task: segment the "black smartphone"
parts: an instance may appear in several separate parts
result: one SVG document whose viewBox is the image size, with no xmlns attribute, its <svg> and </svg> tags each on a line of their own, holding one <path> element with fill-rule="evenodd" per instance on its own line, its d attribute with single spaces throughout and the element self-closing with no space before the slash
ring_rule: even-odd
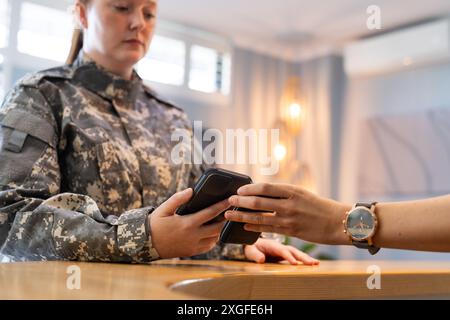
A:
<svg viewBox="0 0 450 320">
<path fill-rule="evenodd" d="M 220 239 L 220 243 L 227 243 L 252 245 L 257 241 L 260 236 L 261 232 L 256 232 L 248 231 L 244 229 L 244 223 L 231 221 L 227 221 L 227 222 L 221 232 Z M 237 210 L 245 212 L 255 212 L 255 210 L 244 208 L 233 208 L 233 210 Z"/>
<path fill-rule="evenodd" d="M 192 198 L 184 205 L 178 208 L 176 213 L 180 215 L 185 215 L 195 213 L 216 203 L 226 199 L 233 195 L 237 194 L 237 191 L 241 186 L 252 183 L 251 178 L 246 175 L 218 168 L 212 168 L 204 172 L 193 188 L 194 192 Z M 223 243 L 252 244 L 259 238 L 260 233 L 251 232 L 243 229 L 243 223 L 234 222 L 228 221 L 222 230 L 220 240 Z M 247 209 L 239 208 L 242 211 L 250 211 Z"/>
</svg>

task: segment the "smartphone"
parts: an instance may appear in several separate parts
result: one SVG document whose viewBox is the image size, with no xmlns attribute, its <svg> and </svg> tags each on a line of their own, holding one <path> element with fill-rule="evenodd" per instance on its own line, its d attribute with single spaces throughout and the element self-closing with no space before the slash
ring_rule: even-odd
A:
<svg viewBox="0 0 450 320">
<path fill-rule="evenodd" d="M 195 213 L 216 203 L 226 199 L 233 195 L 237 194 L 237 191 L 241 186 L 252 183 L 251 178 L 245 175 L 223 169 L 213 168 L 204 172 L 193 188 L 194 192 L 192 198 L 184 205 L 178 208 L 176 213 L 180 215 L 185 215 Z M 252 244 L 256 242 L 261 233 L 247 231 L 243 229 L 243 223 L 228 221 L 225 225 L 221 233 L 220 240 L 223 243 Z M 253 211 L 248 209 L 238 208 L 242 211 Z M 215 219 L 209 222 L 215 221 Z"/>
<path fill-rule="evenodd" d="M 256 232 L 248 231 L 244 229 L 244 223 L 231 221 L 227 221 L 227 222 L 221 232 L 220 239 L 220 243 L 226 243 L 241 244 L 252 245 L 257 241 L 260 236 L 261 232 Z M 233 208 L 233 210 L 237 210 L 245 212 L 255 212 L 255 210 L 244 208 Z"/>
</svg>

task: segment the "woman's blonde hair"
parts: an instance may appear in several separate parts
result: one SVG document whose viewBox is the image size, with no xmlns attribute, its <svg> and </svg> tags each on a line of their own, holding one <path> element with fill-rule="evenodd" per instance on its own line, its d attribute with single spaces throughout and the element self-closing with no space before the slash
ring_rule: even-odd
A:
<svg viewBox="0 0 450 320">
<path fill-rule="evenodd" d="M 74 62 L 77 57 L 83 46 L 83 35 L 82 28 L 76 16 L 75 8 L 75 4 L 73 7 L 73 12 L 75 24 L 76 24 L 72 35 L 72 41 L 70 50 L 68 56 L 66 60 L 66 64 L 70 65 Z M 75 0 L 87 5 L 90 0 Z"/>
<path fill-rule="evenodd" d="M 83 46 L 83 33 L 81 29 L 75 29 L 72 36 L 72 42 L 69 54 L 66 60 L 66 64 L 70 65 L 74 62 L 77 57 Z"/>
</svg>

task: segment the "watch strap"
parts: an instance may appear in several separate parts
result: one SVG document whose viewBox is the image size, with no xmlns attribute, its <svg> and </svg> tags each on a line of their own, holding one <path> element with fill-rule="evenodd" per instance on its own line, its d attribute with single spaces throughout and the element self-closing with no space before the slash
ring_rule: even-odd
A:
<svg viewBox="0 0 450 320">
<path fill-rule="evenodd" d="M 359 241 L 361 242 L 355 241 L 353 239 L 352 244 L 356 247 L 362 249 L 366 249 L 372 254 L 370 255 L 374 255 L 381 249 L 378 247 L 376 247 L 372 245 L 369 245 L 368 241 Z"/>
<path fill-rule="evenodd" d="M 355 207 L 361 207 L 359 206 L 365 207 L 369 209 L 373 208 L 371 207 L 377 204 L 377 202 L 373 202 L 371 203 L 356 203 Z"/>
</svg>

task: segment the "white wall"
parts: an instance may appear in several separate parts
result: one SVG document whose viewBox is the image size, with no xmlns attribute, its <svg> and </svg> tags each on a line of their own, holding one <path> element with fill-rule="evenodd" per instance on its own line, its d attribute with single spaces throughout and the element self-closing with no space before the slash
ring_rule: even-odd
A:
<svg viewBox="0 0 450 320">
<path fill-rule="evenodd" d="M 358 200 L 358 189 L 357 178 L 358 158 L 361 146 L 359 126 L 362 120 L 376 116 L 404 115 L 405 114 L 418 113 L 438 108 L 450 108 L 450 63 L 436 65 L 373 77 L 359 78 L 350 79 L 346 97 L 345 118 L 343 124 L 343 132 L 341 156 L 340 195 L 341 200 L 352 203 Z M 373 258 L 367 254 L 351 248 L 342 248 L 341 253 L 343 258 L 391 259 L 425 259 L 450 260 L 450 254 L 440 253 L 418 253 L 410 251 L 390 250 L 382 250 Z M 392 198 L 387 200 L 405 200 L 409 197 L 401 199 Z M 450 162 L 447 169 L 450 170 Z M 418 136 L 422 132 L 417 132 Z"/>
</svg>

